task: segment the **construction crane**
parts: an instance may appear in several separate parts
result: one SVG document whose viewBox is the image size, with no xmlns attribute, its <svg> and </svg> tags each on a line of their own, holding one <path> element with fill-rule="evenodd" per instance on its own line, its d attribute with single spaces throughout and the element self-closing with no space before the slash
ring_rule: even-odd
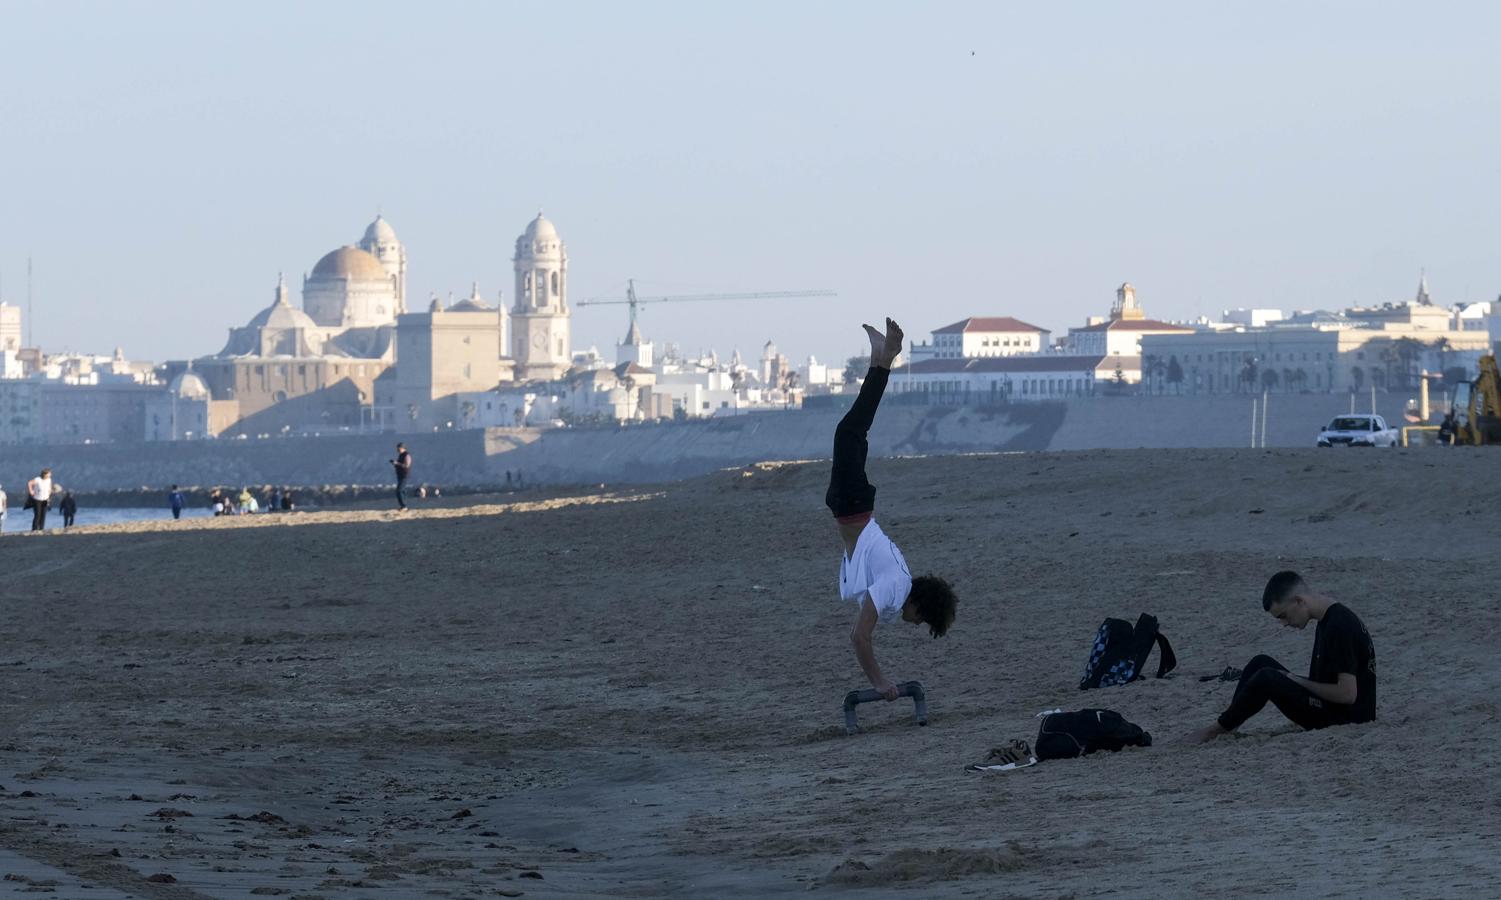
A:
<svg viewBox="0 0 1501 900">
<path fill-rule="evenodd" d="M 814 290 L 674 295 L 641 297 L 636 294 L 633 279 L 629 279 L 625 299 L 611 299 L 597 298 L 578 301 L 578 306 L 627 304 L 629 308 L 629 322 L 633 328 L 636 323 L 638 306 L 646 303 L 715 301 L 757 299 L 777 299 L 811 297 L 837 297 L 837 292 L 830 290 Z"/>
</svg>

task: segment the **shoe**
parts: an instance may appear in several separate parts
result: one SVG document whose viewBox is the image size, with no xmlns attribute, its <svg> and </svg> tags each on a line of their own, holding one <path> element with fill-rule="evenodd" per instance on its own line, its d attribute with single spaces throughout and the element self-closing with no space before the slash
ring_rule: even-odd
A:
<svg viewBox="0 0 1501 900">
<path fill-rule="evenodd" d="M 990 750 L 984 763 L 972 764 L 966 767 L 966 771 L 979 772 L 1004 772 L 1035 765 L 1038 761 L 1027 741 L 1019 739 L 1013 740 L 1002 746 Z"/>
</svg>

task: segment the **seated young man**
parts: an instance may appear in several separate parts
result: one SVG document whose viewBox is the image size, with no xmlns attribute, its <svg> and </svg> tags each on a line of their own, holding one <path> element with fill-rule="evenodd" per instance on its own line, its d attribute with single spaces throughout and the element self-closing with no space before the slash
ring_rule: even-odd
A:
<svg viewBox="0 0 1501 900">
<path fill-rule="evenodd" d="M 873 653 L 872 636 L 876 623 L 900 619 L 913 624 L 927 624 L 933 637 L 943 636 L 954 620 L 956 599 L 947 581 L 930 575 L 913 578 L 901 553 L 873 520 L 875 489 L 864 472 L 868 449 L 867 435 L 890 374 L 890 368 L 902 348 L 903 331 L 888 317 L 885 335 L 868 325 L 863 326 L 871 342 L 871 365 L 854 403 L 836 428 L 830 485 L 826 494 L 826 504 L 834 515 L 844 548 L 840 569 L 840 598 L 859 604 L 851 639 L 855 656 L 870 683 L 888 701 L 897 699 L 898 689 L 884 675 Z"/>
<path fill-rule="evenodd" d="M 1202 742 L 1236 729 L 1271 702 L 1290 720 L 1308 730 L 1335 725 L 1374 721 L 1376 706 L 1376 669 L 1374 645 L 1365 626 L 1350 608 L 1313 592 L 1296 572 L 1282 571 L 1270 578 L 1263 595 L 1263 609 L 1288 627 L 1303 629 L 1311 619 L 1318 621 L 1308 678 L 1295 675 L 1269 656 L 1257 655 L 1244 668 L 1230 705 L 1215 723 L 1193 737 Z"/>
</svg>

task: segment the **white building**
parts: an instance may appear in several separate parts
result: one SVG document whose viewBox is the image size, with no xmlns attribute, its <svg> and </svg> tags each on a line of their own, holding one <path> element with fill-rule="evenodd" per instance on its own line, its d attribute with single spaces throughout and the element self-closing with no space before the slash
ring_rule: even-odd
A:
<svg viewBox="0 0 1501 900">
<path fill-rule="evenodd" d="M 622 342 L 618 343 L 616 347 L 616 364 L 633 363 L 641 367 L 650 368 L 654 365 L 654 347 L 652 343 L 644 338 L 634 317 L 632 317 L 627 334 Z"/>
<path fill-rule="evenodd" d="M 1094 395 L 1097 383 L 1102 379 L 1105 358 L 1101 356 L 1049 355 L 925 359 L 892 369 L 887 390 L 895 393 L 926 392 L 942 402 L 976 403 L 1059 399 Z"/>
<path fill-rule="evenodd" d="M 1137 301 L 1134 286 L 1125 282 L 1117 290 L 1117 296 L 1108 319 L 1093 319 L 1085 326 L 1069 329 L 1064 351 L 1075 356 L 1099 356 L 1105 358 L 1105 368 L 1121 373 L 1117 380 L 1134 385 L 1142 380 L 1143 339 L 1150 335 L 1177 334 L 1192 334 L 1196 329 L 1148 319 Z"/>
<path fill-rule="evenodd" d="M 1479 356 L 1491 345 L 1485 332 L 1438 329 L 1388 319 L 1380 323 L 1338 323 L 1286 324 L 1229 331 L 1150 335 L 1143 340 L 1144 353 L 1153 371 L 1152 388 L 1157 391 L 1192 393 L 1223 393 L 1272 391 L 1311 392 L 1412 389 L 1420 371 L 1440 372 L 1459 367 L 1473 373 Z"/>
<path fill-rule="evenodd" d="M 1263 308 L 1236 308 L 1222 311 L 1221 319 L 1222 323 L 1254 327 L 1262 327 L 1285 319 L 1283 311 L 1279 309 Z"/>
<path fill-rule="evenodd" d="M 971 317 L 931 332 L 931 343 L 913 344 L 909 356 L 914 361 L 933 358 L 946 359 L 999 356 L 1041 352 L 1048 347 L 1050 336 L 1049 331 L 1011 317 Z"/>
<path fill-rule="evenodd" d="M 22 346 L 22 317 L 20 308 L 12 304 L 0 302 L 0 352 L 18 352 Z"/>
</svg>

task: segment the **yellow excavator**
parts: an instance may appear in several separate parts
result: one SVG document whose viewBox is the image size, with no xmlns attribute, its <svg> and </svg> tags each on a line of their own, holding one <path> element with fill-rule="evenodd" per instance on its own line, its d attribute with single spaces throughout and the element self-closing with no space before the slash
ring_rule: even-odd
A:
<svg viewBox="0 0 1501 900">
<path fill-rule="evenodd" d="M 1479 360 L 1479 375 L 1473 382 L 1462 382 L 1456 386 L 1451 397 L 1450 411 L 1441 430 L 1441 437 L 1446 437 L 1455 445 L 1501 445 L 1501 376 L 1495 355 L 1486 355 Z"/>
</svg>

